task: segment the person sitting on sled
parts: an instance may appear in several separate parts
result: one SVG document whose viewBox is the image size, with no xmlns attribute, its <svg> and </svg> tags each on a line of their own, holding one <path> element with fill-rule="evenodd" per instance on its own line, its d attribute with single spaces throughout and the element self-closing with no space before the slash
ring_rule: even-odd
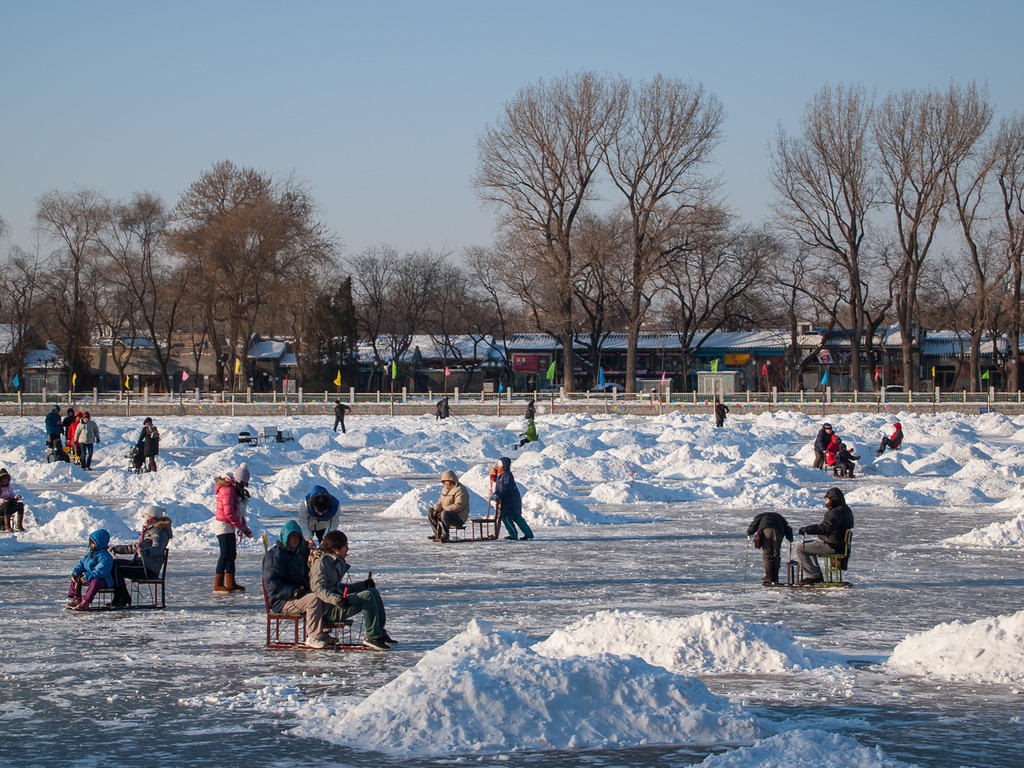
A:
<svg viewBox="0 0 1024 768">
<path fill-rule="evenodd" d="M 169 540 L 173 538 L 172 521 L 163 508 L 150 506 L 151 513 L 143 525 L 139 540 L 133 544 L 111 546 L 110 551 L 114 554 L 132 555 L 131 559 L 116 558 L 113 563 L 114 597 L 111 603 L 112 608 L 130 607 L 131 600 L 126 584 L 126 579 L 157 579 L 163 566 L 165 554 Z"/>
<path fill-rule="evenodd" d="M 73 569 L 67 596 L 69 600 L 67 607 L 74 610 L 83 611 L 88 610 L 97 591 L 102 588 L 111 588 L 115 585 L 112 577 L 113 559 L 108 550 L 110 535 L 105 529 L 98 529 L 89 535 L 89 551 Z"/>
<path fill-rule="evenodd" d="M 893 423 L 894 431 L 890 436 L 883 436 L 879 447 L 875 455 L 881 456 L 888 447 L 894 450 L 899 449 L 903 439 L 903 433 L 901 423 L 897 421 Z"/>
<path fill-rule="evenodd" d="M 747 530 L 747 537 L 754 536 L 754 547 L 761 549 L 765 575 L 762 581 L 763 586 L 779 584 L 778 578 L 781 561 L 781 548 L 783 539 L 793 542 L 793 531 L 789 524 L 783 516 L 774 512 L 764 512 L 754 517 Z"/>
<path fill-rule="evenodd" d="M 334 530 L 326 534 L 320 547 L 321 556 L 314 559 L 310 569 L 310 581 L 312 593 L 326 605 L 326 624 L 337 624 L 358 613 L 362 613 L 366 635 L 363 644 L 368 648 L 384 651 L 397 642 L 386 633 L 386 614 L 382 600 L 371 576 L 363 581 L 346 583 L 345 579 L 350 569 L 346 559 L 349 549 L 347 536 L 342 531 Z"/>
<path fill-rule="evenodd" d="M 833 468 L 834 476 L 854 478 L 854 463 L 861 458 L 857 455 L 853 454 L 848 446 L 841 440 L 839 447 L 835 455 L 835 462 Z"/>
<path fill-rule="evenodd" d="M 494 489 L 490 498 L 495 503 L 497 515 L 504 525 L 508 533 L 506 539 L 515 540 L 519 539 L 516 525 L 522 532 L 524 541 L 535 537 L 522 515 L 522 506 L 521 495 L 514 477 L 511 471 L 511 458 L 502 456 L 492 470 L 492 475 L 494 479 Z"/>
<path fill-rule="evenodd" d="M 7 469 L 3 468 L 0 471 L 0 531 L 24 532 L 23 522 L 24 518 L 24 505 L 21 495 L 15 493 L 11 484 L 11 477 Z"/>
<path fill-rule="evenodd" d="M 433 529 L 432 540 L 444 542 L 449 541 L 449 530 L 451 526 L 464 527 L 469 517 L 469 496 L 465 487 L 461 484 L 453 471 L 447 469 L 441 476 L 443 488 L 437 503 L 428 510 L 428 519 Z"/>
<path fill-rule="evenodd" d="M 285 523 L 274 546 L 268 550 L 263 559 L 262 574 L 271 611 L 276 613 L 305 614 L 307 635 L 306 645 L 315 648 L 327 648 L 329 635 L 324 631 L 324 616 L 327 605 L 311 591 L 308 575 L 308 550 L 297 522 L 291 520 Z"/>
<path fill-rule="evenodd" d="M 795 553 L 803 574 L 802 585 L 822 583 L 823 578 L 817 555 L 836 555 L 844 550 L 846 532 L 854 527 L 854 517 L 851 509 L 847 506 L 843 492 L 837 487 L 832 487 L 825 493 L 826 511 L 821 523 L 802 527 L 798 531 L 798 535 L 815 534 L 819 539 L 810 542 L 802 541 L 796 544 Z"/>
</svg>

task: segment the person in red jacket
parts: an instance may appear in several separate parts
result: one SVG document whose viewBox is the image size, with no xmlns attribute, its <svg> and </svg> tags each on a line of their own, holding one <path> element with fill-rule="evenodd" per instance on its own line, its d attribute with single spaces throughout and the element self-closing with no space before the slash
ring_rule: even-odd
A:
<svg viewBox="0 0 1024 768">
<path fill-rule="evenodd" d="M 882 455 L 887 447 L 895 450 L 899 448 L 903 439 L 902 427 L 900 421 L 893 422 L 894 431 L 890 436 L 882 438 L 879 448 L 876 452 L 877 457 Z"/>
<path fill-rule="evenodd" d="M 833 433 L 829 443 L 825 451 L 825 462 L 828 467 L 834 467 L 837 454 L 842 444 L 842 443 L 837 433 Z"/>
<path fill-rule="evenodd" d="M 236 537 L 245 536 L 251 538 L 253 534 L 246 521 L 245 510 L 250 495 L 247 488 L 251 476 L 246 464 L 242 464 L 236 469 L 222 477 L 215 477 L 215 519 L 213 523 L 213 531 L 217 538 L 220 554 L 216 567 L 214 593 L 244 592 L 245 588 L 235 581 Z"/>
</svg>

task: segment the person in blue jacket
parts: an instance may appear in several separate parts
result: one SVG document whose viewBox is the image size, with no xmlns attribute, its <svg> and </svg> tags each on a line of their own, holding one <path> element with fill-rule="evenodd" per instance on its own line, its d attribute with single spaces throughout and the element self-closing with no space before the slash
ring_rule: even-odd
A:
<svg viewBox="0 0 1024 768">
<path fill-rule="evenodd" d="M 314 486 L 304 500 L 304 508 L 306 527 L 309 533 L 309 539 L 316 537 L 318 544 L 322 543 L 324 535 L 328 532 L 337 528 L 338 522 L 339 500 L 331 495 L 326 488 L 319 484 Z"/>
<path fill-rule="evenodd" d="M 525 540 L 534 539 L 534 534 L 522 516 L 522 504 L 521 495 L 514 477 L 511 471 L 511 459 L 507 457 L 501 457 L 499 464 L 495 466 L 496 478 L 491 500 L 495 502 L 500 518 L 508 533 L 507 539 L 515 540 L 519 538 L 516 526 L 521 530 Z"/>
<path fill-rule="evenodd" d="M 102 588 L 112 588 L 115 584 L 112 576 L 113 558 L 108 549 L 110 535 L 106 529 L 98 529 L 89 535 L 89 551 L 73 569 L 68 594 L 69 601 L 66 607 L 80 611 L 88 610 L 97 591 Z M 81 592 L 85 586 L 85 593 Z"/>
<path fill-rule="evenodd" d="M 289 520 L 284 525 L 274 546 L 264 555 L 262 573 L 270 608 L 274 613 L 305 614 L 307 636 L 306 645 L 315 648 L 323 648 L 327 646 L 324 630 L 324 618 L 327 605 L 311 592 L 308 563 L 309 551 L 299 525 L 293 520 Z"/>
<path fill-rule="evenodd" d="M 55 404 L 52 409 L 46 416 L 44 420 L 47 437 L 47 448 L 56 449 L 60 449 L 61 436 L 62 430 L 62 419 L 59 405 Z"/>
</svg>

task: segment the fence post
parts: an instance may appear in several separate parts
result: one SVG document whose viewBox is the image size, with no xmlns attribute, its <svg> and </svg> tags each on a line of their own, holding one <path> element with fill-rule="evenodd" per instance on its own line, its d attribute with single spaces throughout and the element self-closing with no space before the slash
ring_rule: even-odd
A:
<svg viewBox="0 0 1024 768">
<path fill-rule="evenodd" d="M 351 405 L 355 406 L 355 388 L 350 386 L 349 391 L 349 401 Z"/>
<path fill-rule="evenodd" d="M 303 388 L 299 387 L 297 391 L 298 395 L 298 399 L 297 401 L 300 406 L 303 402 Z"/>
<path fill-rule="evenodd" d="M 858 398 L 859 393 L 858 390 L 854 390 L 853 393 L 853 402 L 855 405 L 859 403 Z"/>
<path fill-rule="evenodd" d="M 934 402 L 938 405 L 941 401 L 941 391 L 940 387 L 935 387 L 934 392 Z"/>
<path fill-rule="evenodd" d="M 235 415 L 235 394 L 232 390 L 231 396 L 231 400 L 230 413 L 233 418 Z"/>
<path fill-rule="evenodd" d="M 751 400 L 751 394 L 750 389 L 746 390 L 746 401 L 748 406 Z"/>
<path fill-rule="evenodd" d="M 995 396 L 995 390 L 994 386 L 990 386 L 988 392 L 988 402 L 990 406 L 994 404 Z"/>
<path fill-rule="evenodd" d="M 772 386 L 772 392 L 771 396 L 773 405 L 778 403 L 778 390 L 777 386 Z"/>
<path fill-rule="evenodd" d="M 457 406 L 459 404 L 460 392 L 460 387 L 454 387 L 453 391 L 454 401 Z"/>
<path fill-rule="evenodd" d="M 403 385 L 402 390 L 402 403 L 405 404 L 407 403 L 408 397 L 407 387 Z"/>
<path fill-rule="evenodd" d="M 23 406 L 22 393 L 20 389 L 17 392 L 18 404 L 19 412 L 19 416 L 24 416 L 23 410 Z"/>
<path fill-rule="evenodd" d="M 826 386 L 825 395 L 825 400 L 826 404 L 831 404 L 832 400 L 832 390 L 831 386 Z"/>
</svg>

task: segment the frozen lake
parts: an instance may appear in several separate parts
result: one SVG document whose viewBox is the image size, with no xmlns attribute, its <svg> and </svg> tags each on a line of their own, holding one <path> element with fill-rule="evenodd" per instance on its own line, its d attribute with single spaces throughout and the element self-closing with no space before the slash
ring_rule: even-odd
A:
<svg viewBox="0 0 1024 768">
<path fill-rule="evenodd" d="M 967 481 L 947 479 L 979 457 L 965 459 L 953 470 L 879 471 L 843 484 L 857 519 L 847 590 L 762 589 L 759 551 L 747 549 L 745 528 L 757 510 L 781 511 L 795 528 L 821 520 L 821 497 L 832 482 L 824 473 L 770 469 L 760 478 L 735 467 L 757 463 L 753 453 L 780 442 L 735 419 L 717 441 L 740 444 L 739 464 L 702 474 L 722 500 L 598 502 L 595 487 L 631 483 L 695 495 L 694 476 L 681 477 L 651 450 L 685 425 L 638 420 L 626 432 L 650 431 L 651 441 L 616 447 L 615 458 L 640 468 L 624 480 L 613 468 L 572 481 L 535 459 L 512 465 L 523 489 L 543 493 L 543 485 L 595 516 L 556 526 L 537 506 L 537 540 L 440 546 L 427 541 L 428 526 L 392 503 L 401 496 L 437 495 L 420 470 L 451 460 L 466 472 L 497 451 L 477 434 L 504 430 L 508 420 L 476 419 L 455 427 L 461 439 L 449 458 L 393 435 L 376 445 L 342 447 L 356 457 L 417 462 L 411 477 L 397 473 L 369 478 L 362 487 L 333 485 L 344 492 L 342 528 L 349 534 L 354 578 L 372 570 L 388 609 L 390 633 L 402 642 L 389 654 L 266 650 L 259 573 L 262 544 L 240 549 L 238 579 L 250 589 L 243 597 L 211 595 L 215 550 L 187 521 L 202 505 L 192 497 L 209 491 L 211 451 L 183 444 L 165 457 L 166 473 L 129 479 L 154 487 L 134 494 L 112 486 L 121 461 L 111 457 L 107 472 L 83 478 L 76 468 L 64 479 L 47 476 L 27 453 L 22 462 L 3 459 L 41 512 L 36 521 L 51 537 L 6 537 L 0 545 L 0 667 L 5 693 L 0 712 L 5 738 L 0 765 L 83 766 L 145 762 L 174 765 L 406 765 L 686 766 L 736 745 L 723 743 L 475 754 L 389 755 L 331 741 L 309 732 L 310 702 L 331 702 L 326 712 L 362 700 L 402 674 L 477 618 L 538 641 L 596 611 L 634 611 L 653 618 L 684 618 L 718 610 L 750 624 L 781 623 L 809 649 L 834 654 L 837 663 L 770 674 L 761 671 L 697 674 L 702 683 L 774 731 L 815 730 L 846 735 L 894 760 L 933 766 L 1020 766 L 1024 761 L 1021 685 L 938 680 L 881 667 L 901 639 L 953 620 L 969 622 L 1022 610 L 1022 547 L 954 547 L 940 541 L 1014 516 L 1002 503 L 1020 483 L 1017 460 L 997 455 L 1018 445 L 1014 422 L 984 445 L 1005 481 L 999 494 L 982 478 L 975 484 L 987 503 L 928 503 L 927 494 Z M 164 503 L 183 531 L 170 555 L 167 610 L 79 615 L 62 608 L 67 575 L 85 548 L 59 539 L 62 505 L 91 508 L 94 523 L 132 525 L 131 499 Z M 280 499 L 254 509 L 262 527 L 276 533 L 307 479 L 290 480 L 289 467 L 313 464 L 326 448 L 313 444 L 269 449 L 255 492 Z M 563 425 L 548 424 L 549 447 L 561 449 L 555 467 L 574 460 L 564 453 L 579 444 L 577 457 L 596 462 L 604 453 L 586 432 L 592 422 L 575 418 Z M 703 425 L 693 426 L 689 464 L 715 460 Z M 353 429 L 429 432 L 443 428 L 415 418 L 398 427 L 353 420 Z M 210 431 L 213 426 L 198 419 L 164 420 L 162 431 Z M 913 492 L 917 505 L 857 503 L 856 498 L 884 500 Z M 799 468 L 805 441 L 791 440 L 783 461 Z M 775 431 L 801 428 L 808 443 L 817 422 L 795 418 Z M 916 454 L 903 454 L 906 463 L 930 456 L 922 423 Z M 225 443 L 225 469 L 246 454 Z M 175 472 L 205 474 L 192 489 Z M 945 445 L 947 422 L 937 420 L 935 443 Z M 732 503 L 733 490 L 765 504 Z M 21 423 L 5 419 L 8 443 Z M 292 431 L 323 429 L 296 419 Z M 507 720 L 503 728 L 514 733 L 522 724 Z M 976 429 L 965 416 L 961 428 Z"/>
</svg>

